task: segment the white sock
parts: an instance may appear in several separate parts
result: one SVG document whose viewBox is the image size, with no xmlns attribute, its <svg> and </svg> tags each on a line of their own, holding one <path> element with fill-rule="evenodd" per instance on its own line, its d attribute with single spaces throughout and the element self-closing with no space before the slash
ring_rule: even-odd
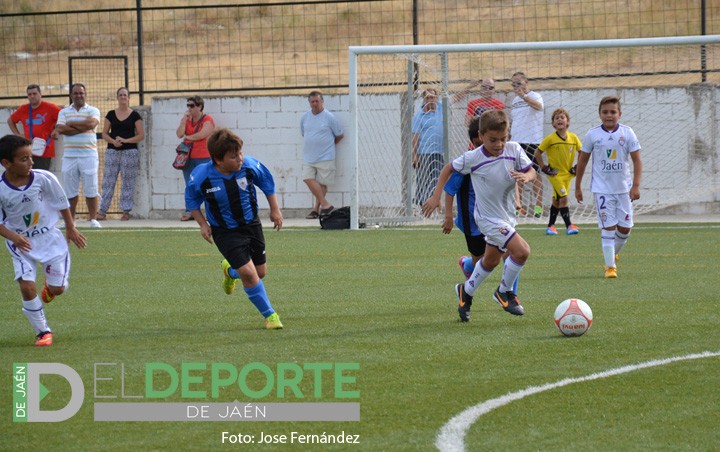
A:
<svg viewBox="0 0 720 452">
<path fill-rule="evenodd" d="M 615 267 L 615 231 L 609 231 L 603 229 L 601 233 L 601 240 L 604 259 L 605 265 L 607 267 Z"/>
<path fill-rule="evenodd" d="M 615 233 L 614 245 L 615 249 L 615 254 L 619 254 L 624 245 L 627 243 L 628 238 L 630 234 L 629 233 L 625 234 L 622 233 L 616 230 Z"/>
<path fill-rule="evenodd" d="M 500 292 L 507 292 L 512 290 L 514 283 L 523 267 L 524 267 L 524 264 L 519 264 L 513 261 L 512 257 L 508 257 L 505 261 L 502 278 L 500 284 Z"/>
<path fill-rule="evenodd" d="M 483 260 L 482 259 L 477 262 L 472 273 L 472 274 L 464 284 L 465 291 L 468 295 L 473 296 L 478 288 L 482 283 L 492 272 L 492 270 L 488 271 L 482 265 Z"/>
<path fill-rule="evenodd" d="M 42 302 L 37 295 L 34 299 L 29 301 L 23 300 L 23 311 L 27 317 L 32 327 L 34 328 L 36 335 L 42 332 L 51 331 L 46 319 Z"/>
</svg>

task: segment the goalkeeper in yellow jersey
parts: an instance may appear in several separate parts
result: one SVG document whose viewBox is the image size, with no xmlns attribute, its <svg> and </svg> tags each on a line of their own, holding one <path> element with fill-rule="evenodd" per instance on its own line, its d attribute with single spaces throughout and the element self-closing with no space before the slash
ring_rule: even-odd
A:
<svg viewBox="0 0 720 452">
<path fill-rule="evenodd" d="M 559 108 L 552 113 L 552 122 L 555 132 L 545 137 L 535 152 L 534 158 L 542 172 L 546 174 L 553 188 L 553 196 L 546 235 L 558 235 L 555 222 L 559 213 L 565 224 L 567 235 L 579 234 L 579 229 L 571 222 L 568 204 L 568 198 L 571 180 L 575 175 L 575 159 L 582 146 L 580 139 L 573 133 L 568 130 L 570 121 L 569 113 L 565 109 Z M 543 154 L 547 154 L 548 164 L 544 163 Z"/>
</svg>

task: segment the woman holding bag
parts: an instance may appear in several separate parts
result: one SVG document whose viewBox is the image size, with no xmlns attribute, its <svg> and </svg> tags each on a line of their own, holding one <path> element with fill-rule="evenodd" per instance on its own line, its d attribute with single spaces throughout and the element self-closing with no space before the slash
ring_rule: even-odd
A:
<svg viewBox="0 0 720 452">
<path fill-rule="evenodd" d="M 206 163 L 211 161 L 210 155 L 207 148 L 207 138 L 215 129 L 215 125 L 212 117 L 203 113 L 204 107 L 204 100 L 199 96 L 187 97 L 187 109 L 182 118 L 176 132 L 177 137 L 191 144 L 189 159 L 187 165 L 182 169 L 185 185 L 187 186 L 190 176 L 194 168 L 201 164 Z M 186 205 L 185 211 L 181 218 L 181 221 L 189 221 L 193 219 Z"/>
</svg>

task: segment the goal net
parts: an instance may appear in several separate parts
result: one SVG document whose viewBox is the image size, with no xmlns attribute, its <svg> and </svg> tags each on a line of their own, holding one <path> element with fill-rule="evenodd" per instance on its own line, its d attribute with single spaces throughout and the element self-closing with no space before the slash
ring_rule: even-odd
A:
<svg viewBox="0 0 720 452">
<path fill-rule="evenodd" d="M 422 222 L 419 206 L 427 195 L 427 184 L 434 185 L 438 172 L 416 169 L 413 163 L 413 117 L 422 107 L 422 93 L 431 88 L 439 95 L 438 111 L 442 117 L 442 129 L 435 139 L 442 143 L 439 164 L 447 163 L 468 149 L 468 103 L 482 95 L 480 79 L 491 78 L 496 82 L 493 97 L 502 103 L 510 117 L 514 94 L 510 81 L 512 74 L 520 70 L 527 75 L 529 89 L 541 95 L 544 103 L 543 137 L 552 133 L 551 114 L 559 107 L 570 113 L 570 130 L 582 140 L 588 130 L 599 123 L 598 107 L 600 99 L 607 95 L 617 95 L 621 98 L 622 114 L 621 121 L 634 129 L 642 147 L 643 170 L 640 200 L 634 204 L 636 214 L 663 210 L 672 211 L 675 206 L 717 201 L 720 197 L 720 158 L 718 128 L 720 117 L 720 36 L 593 41 L 426 46 L 350 47 L 350 76 L 351 142 L 355 157 L 354 185 L 351 196 L 352 225 L 395 225 Z M 533 210 L 538 193 L 529 183 L 521 193 L 522 210 L 518 216 L 519 223 L 546 223 L 554 192 L 546 176 L 541 174 L 543 215 L 536 217 Z M 596 218 L 589 185 L 591 177 L 589 166 L 583 181 L 585 204 L 579 205 L 575 202 L 573 181 L 569 198 L 573 223 L 594 223 Z"/>
</svg>

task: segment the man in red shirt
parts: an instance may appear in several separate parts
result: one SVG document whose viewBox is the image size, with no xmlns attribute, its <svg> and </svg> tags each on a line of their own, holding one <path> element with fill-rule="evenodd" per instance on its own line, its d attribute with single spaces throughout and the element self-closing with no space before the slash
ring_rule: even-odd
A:
<svg viewBox="0 0 720 452">
<path fill-rule="evenodd" d="M 453 103 L 459 101 L 464 97 L 474 88 L 479 85 L 481 89 L 479 98 L 470 101 L 468 104 L 465 123 L 468 127 L 473 117 L 478 117 L 484 112 L 488 110 L 502 110 L 506 107 L 503 102 L 493 97 L 495 90 L 495 81 L 491 78 L 487 78 L 480 80 L 476 80 L 472 82 L 464 89 L 455 95 L 452 100 Z"/>
<path fill-rule="evenodd" d="M 49 170 L 51 158 L 55 157 L 55 148 L 54 143 L 55 135 L 54 131 L 60 109 L 57 105 L 42 100 L 40 86 L 31 83 L 27 88 L 28 103 L 21 106 L 11 114 L 8 120 L 8 125 L 13 133 L 31 140 L 38 138 L 33 146 L 33 168 Z M 23 133 L 17 127 L 17 123 L 22 123 Z M 45 141 L 44 150 L 40 139 Z"/>
</svg>

